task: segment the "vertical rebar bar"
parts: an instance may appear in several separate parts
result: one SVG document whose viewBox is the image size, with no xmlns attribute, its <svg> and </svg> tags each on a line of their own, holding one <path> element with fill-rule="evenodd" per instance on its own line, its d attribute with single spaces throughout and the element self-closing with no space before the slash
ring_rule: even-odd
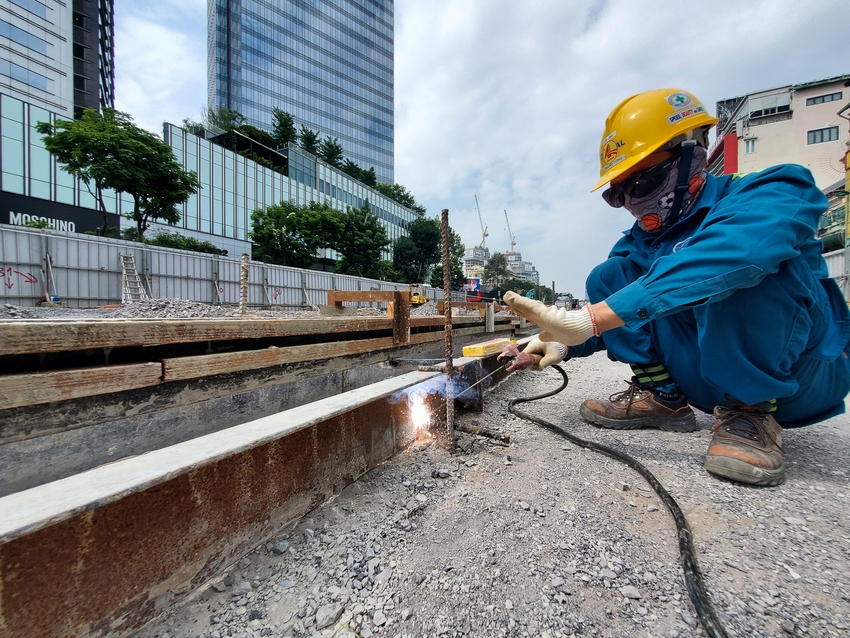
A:
<svg viewBox="0 0 850 638">
<path fill-rule="evenodd" d="M 451 269 L 448 209 L 442 209 L 441 228 L 444 299 L 445 331 L 445 352 L 446 362 L 445 366 L 446 382 L 446 432 L 448 439 L 447 443 L 450 450 L 454 447 L 454 403 L 453 370 L 452 314 L 451 303 Z"/>
<path fill-rule="evenodd" d="M 243 252 L 241 262 L 240 285 L 240 314 L 247 314 L 248 304 L 249 271 L 249 255 Z"/>
</svg>

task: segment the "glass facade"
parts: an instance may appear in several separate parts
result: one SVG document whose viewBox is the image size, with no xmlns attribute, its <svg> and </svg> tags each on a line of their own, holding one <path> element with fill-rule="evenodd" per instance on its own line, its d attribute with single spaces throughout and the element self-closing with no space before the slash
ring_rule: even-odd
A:
<svg viewBox="0 0 850 638">
<path fill-rule="evenodd" d="M 379 182 L 392 184 L 394 180 L 394 35 L 393 0 L 208 0 L 208 101 L 211 109 L 225 107 L 241 112 L 250 124 L 270 131 L 273 107 L 290 113 L 298 126 L 303 125 L 325 136 L 338 138 L 346 157 L 367 170 L 374 166 Z"/>
<path fill-rule="evenodd" d="M 54 122 L 58 119 L 68 119 L 68 116 L 59 115 L 5 94 L 0 94 L 0 174 L 0 191 L 71 205 L 93 210 L 97 209 L 95 197 L 86 185 L 59 168 L 55 158 L 47 152 L 36 128 L 38 122 Z M 104 191 L 104 202 L 108 212 L 116 214 L 133 210 L 132 198 L 124 194 L 119 199 L 113 191 Z"/>
<path fill-rule="evenodd" d="M 259 164 L 248 158 L 170 124 L 165 124 L 164 137 L 184 169 L 196 171 L 202 188 L 184 204 L 179 228 L 248 242 L 251 214 L 254 210 L 287 201 L 306 206 L 312 201 L 323 202 L 336 209 L 344 211 L 348 207 L 360 207 L 367 202 L 385 229 L 390 241 L 407 234 L 407 224 L 417 217 L 416 213 L 332 167 L 293 147 L 283 151 L 288 159 L 288 176 Z M 336 256 L 329 251 L 319 256 L 332 259 Z M 387 251 L 383 258 L 391 260 L 391 253 Z"/>
<path fill-rule="evenodd" d="M 228 250 L 248 251 L 251 214 L 254 210 L 289 200 L 303 206 L 313 201 L 324 202 L 338 210 L 363 206 L 367 201 L 385 229 L 390 240 L 406 235 L 408 223 L 417 217 L 417 213 L 294 147 L 284 150 L 288 163 L 288 175 L 266 167 L 245 156 L 222 147 L 170 124 L 165 124 L 164 138 L 185 170 L 196 171 L 200 184 L 199 192 L 189 198 L 182 208 L 180 221 L 175 227 L 154 225 L 193 236 Z M 37 122 L 68 118 L 0 93 L 0 192 L 70 205 L 89 212 L 97 210 L 96 198 L 87 186 L 61 169 L 53 156 L 47 152 L 36 129 Z M 107 190 L 102 194 L 108 212 L 119 215 L 132 212 L 134 205 L 131 196 Z M 337 258 L 331 250 L 317 256 L 329 259 Z M 132 222 L 121 220 L 122 227 L 133 226 Z M 383 258 L 392 259 L 391 251 L 386 251 Z"/>
</svg>

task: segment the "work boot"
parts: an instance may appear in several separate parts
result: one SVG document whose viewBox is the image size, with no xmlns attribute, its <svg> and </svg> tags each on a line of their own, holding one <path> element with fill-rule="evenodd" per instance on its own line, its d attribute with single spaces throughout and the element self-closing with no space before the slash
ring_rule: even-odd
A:
<svg viewBox="0 0 850 638">
<path fill-rule="evenodd" d="M 580 409 L 580 413 L 583 418 L 592 424 L 608 428 L 621 429 L 658 428 L 666 431 L 691 432 L 697 428 L 695 416 L 685 396 L 681 392 L 675 400 L 667 399 L 649 389 L 641 388 L 633 376 L 627 390 L 611 395 L 608 400 L 585 400 Z"/>
<path fill-rule="evenodd" d="M 771 414 L 760 408 L 770 405 L 748 406 L 734 400 L 727 400 L 728 407 L 718 406 L 714 411 L 716 421 L 712 428 L 712 439 L 706 456 L 705 469 L 710 473 L 740 482 L 760 486 L 771 486 L 781 484 L 785 479 L 784 456 L 782 448 L 781 427 Z"/>
</svg>

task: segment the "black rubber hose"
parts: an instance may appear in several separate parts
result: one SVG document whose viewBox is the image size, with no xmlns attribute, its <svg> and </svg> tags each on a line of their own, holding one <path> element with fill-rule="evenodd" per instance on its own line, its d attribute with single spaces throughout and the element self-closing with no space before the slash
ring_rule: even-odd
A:
<svg viewBox="0 0 850 638">
<path fill-rule="evenodd" d="M 681 561 L 687 588 L 698 617 L 708 636 L 712 638 L 729 638 L 705 590 L 694 549 L 691 530 L 685 517 L 675 500 L 653 474 L 641 463 L 629 455 L 600 443 L 584 440 L 545 420 L 516 409 L 514 405 L 537 400 L 558 394 L 568 386 L 568 375 L 559 365 L 551 365 L 563 376 L 563 383 L 555 390 L 540 395 L 512 399 L 508 404 L 508 410 L 514 415 L 542 426 L 569 440 L 576 445 L 611 457 L 629 466 L 641 475 L 650 485 L 658 495 L 672 516 L 677 529 Z"/>
</svg>

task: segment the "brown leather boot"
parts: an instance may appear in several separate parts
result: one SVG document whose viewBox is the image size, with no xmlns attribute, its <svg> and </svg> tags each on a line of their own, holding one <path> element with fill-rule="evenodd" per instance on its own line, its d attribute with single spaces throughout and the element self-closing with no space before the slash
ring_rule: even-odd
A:
<svg viewBox="0 0 850 638">
<path fill-rule="evenodd" d="M 739 482 L 761 486 L 771 486 L 781 484 L 785 479 L 784 456 L 782 448 L 782 429 L 773 416 L 754 407 L 731 401 L 729 407 L 717 406 L 713 412 L 717 420 L 712 428 L 712 438 L 705 461 L 705 467 L 708 472 Z"/>
<path fill-rule="evenodd" d="M 608 400 L 586 400 L 580 408 L 580 415 L 590 423 L 603 427 L 617 429 L 659 428 L 666 431 L 691 432 L 697 428 L 695 416 L 685 397 L 675 401 L 668 401 L 647 389 L 642 389 L 633 377 L 627 390 L 611 395 Z"/>
</svg>

